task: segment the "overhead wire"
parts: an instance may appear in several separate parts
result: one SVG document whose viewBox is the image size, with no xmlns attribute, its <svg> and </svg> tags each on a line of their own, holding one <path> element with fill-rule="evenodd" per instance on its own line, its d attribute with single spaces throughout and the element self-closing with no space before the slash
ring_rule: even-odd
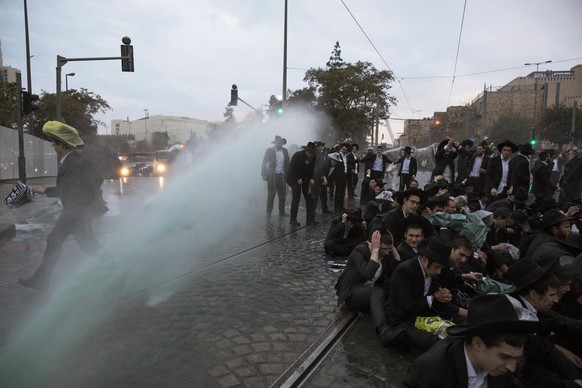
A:
<svg viewBox="0 0 582 388">
<path fill-rule="evenodd" d="M 466 12 L 467 0 L 465 0 L 463 10 L 461 23 L 460 28 L 458 41 L 456 54 L 453 73 L 449 95 L 448 99 L 447 106 L 450 106 L 450 102 L 453 90 L 459 55 L 463 29 L 465 14 Z"/>
</svg>

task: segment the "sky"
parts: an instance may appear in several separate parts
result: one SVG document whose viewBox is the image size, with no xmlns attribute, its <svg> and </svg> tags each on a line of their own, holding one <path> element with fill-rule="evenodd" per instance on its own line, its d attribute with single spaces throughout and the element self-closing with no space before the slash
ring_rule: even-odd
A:
<svg viewBox="0 0 582 388">
<path fill-rule="evenodd" d="M 262 108 L 271 95 L 281 95 L 283 82 L 284 0 L 140 0 L 60 1 L 28 0 L 32 85 L 33 93 L 56 92 L 56 55 L 69 58 L 120 57 L 121 37 L 130 36 L 134 49 L 135 73 L 122 72 L 120 61 L 69 62 L 63 68 L 63 91 L 66 73 L 76 73 L 68 78 L 69 88 L 85 88 L 101 96 L 110 104 L 112 111 L 96 116 L 109 127 L 112 119 L 140 119 L 146 114 L 184 116 L 215 122 L 222 120 L 232 84 L 237 84 L 240 97 L 255 108 Z M 537 69 L 524 63 L 553 61 L 539 66 L 539 70 L 567 70 L 582 62 L 582 0 L 398 0 L 288 0 L 287 88 L 295 90 L 308 86 L 303 80 L 306 69 L 324 67 L 337 40 L 340 44 L 345 62 L 370 61 L 378 70 L 391 70 L 396 78 L 389 93 L 397 98 L 397 105 L 391 108 L 390 126 L 396 134 L 402 132 L 403 120 L 427 117 L 450 106 L 468 104 L 486 87 L 496 88 Z M 23 0 L 0 0 L 0 37 L 4 65 L 21 69 L 26 81 L 26 56 Z M 235 111 L 236 120 L 242 121 L 252 110 L 240 102 Z M 110 130 L 102 126 L 98 131 L 104 135 Z"/>
</svg>

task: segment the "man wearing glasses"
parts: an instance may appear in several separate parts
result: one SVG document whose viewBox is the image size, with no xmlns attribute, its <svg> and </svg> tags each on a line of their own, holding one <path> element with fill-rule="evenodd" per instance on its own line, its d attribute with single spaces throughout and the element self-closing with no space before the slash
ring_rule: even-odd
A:
<svg viewBox="0 0 582 388">
<path fill-rule="evenodd" d="M 420 189 L 410 189 L 400 193 L 395 200 L 401 205 L 391 210 L 384 216 L 382 221 L 383 227 L 389 230 L 393 234 L 395 246 L 398 246 L 404 239 L 402 224 L 403 220 L 408 216 L 412 214 L 416 214 L 418 208 L 426 199 L 426 193 Z"/>
</svg>

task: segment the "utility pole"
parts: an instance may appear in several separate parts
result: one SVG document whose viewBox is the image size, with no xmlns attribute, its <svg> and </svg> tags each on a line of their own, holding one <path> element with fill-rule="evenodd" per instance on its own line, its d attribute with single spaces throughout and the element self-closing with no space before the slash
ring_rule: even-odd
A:
<svg viewBox="0 0 582 388">
<path fill-rule="evenodd" d="M 16 73 L 17 83 L 17 114 L 18 136 L 18 146 L 19 150 L 18 163 L 19 180 L 23 183 L 26 183 L 26 168 L 24 152 L 24 141 L 23 124 L 22 113 L 23 109 L 22 98 L 22 83 L 20 71 Z"/>
<path fill-rule="evenodd" d="M 284 21 L 284 45 L 283 52 L 284 50 L 283 57 L 283 72 L 282 101 L 284 105 L 287 98 L 287 29 L 288 7 L 288 0 L 285 0 Z"/>
</svg>

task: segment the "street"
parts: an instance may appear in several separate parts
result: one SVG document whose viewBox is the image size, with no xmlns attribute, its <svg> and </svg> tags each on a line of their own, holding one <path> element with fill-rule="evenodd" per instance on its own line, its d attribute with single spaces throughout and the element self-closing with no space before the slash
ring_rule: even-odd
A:
<svg viewBox="0 0 582 388">
<path fill-rule="evenodd" d="M 209 202 L 188 193 L 170 178 L 131 178 L 105 181 L 103 189 L 110 211 L 93 225 L 96 234 L 104 246 L 104 252 L 99 258 L 91 258 L 82 253 L 73 239 L 67 240 L 58 270 L 59 275 L 49 294 L 22 288 L 14 280 L 32 273 L 40 261 L 48 232 L 59 211 L 56 204 L 18 227 L 16 236 L 0 245 L 3 266 L 0 299 L 5 319 L 0 328 L 1 341 L 0 360 L 3 366 L 0 378 L 4 386 L 101 386 L 105 385 L 255 387 L 282 385 L 305 354 L 341 317 L 333 287 L 339 275 L 328 270 L 322 247 L 330 217 L 316 226 L 291 228 L 287 218 L 265 218 L 264 211 L 266 190 L 246 199 L 241 213 L 205 206 Z M 369 325 L 369 316 L 355 322 L 356 337 L 349 332 L 342 340 L 345 346 L 336 346 L 311 378 L 310 385 L 333 386 L 338 382 L 329 378 L 330 370 L 343 369 L 342 380 L 373 385 L 398 381 L 406 369 L 400 356 L 381 347 L 370 328 L 361 333 L 357 327 Z M 376 353 L 369 363 L 360 356 L 364 349 Z M 300 209 L 300 221 L 306 214 Z M 361 370 L 375 371 L 364 375 Z"/>
</svg>

